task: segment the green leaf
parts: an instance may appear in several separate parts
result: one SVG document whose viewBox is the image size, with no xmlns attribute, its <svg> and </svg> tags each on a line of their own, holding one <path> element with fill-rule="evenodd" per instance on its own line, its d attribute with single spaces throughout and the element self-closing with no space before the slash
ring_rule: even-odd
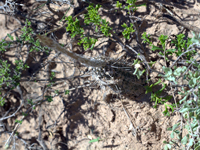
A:
<svg viewBox="0 0 200 150">
<path fill-rule="evenodd" d="M 168 131 L 172 131 L 172 128 L 167 128 Z"/>
<path fill-rule="evenodd" d="M 167 40 L 168 36 L 164 35 L 160 35 L 158 39 L 160 40 L 163 50 L 165 49 L 165 41 Z"/>
<path fill-rule="evenodd" d="M 192 146 L 194 141 L 194 139 L 189 139 L 189 143 L 188 146 Z"/>
<path fill-rule="evenodd" d="M 142 75 L 146 70 L 145 69 L 141 71 L 139 69 L 137 73 L 138 74 L 136 74 L 138 79 L 140 79 L 140 78 Z"/>
<path fill-rule="evenodd" d="M 170 116 L 170 114 L 167 108 L 168 107 L 165 107 L 165 111 L 163 111 L 164 116 Z"/>
<path fill-rule="evenodd" d="M 8 37 L 12 40 L 13 40 L 13 36 L 12 36 L 9 34 L 7 34 Z"/>
<path fill-rule="evenodd" d="M 165 73 L 166 76 L 171 76 L 172 74 L 172 70 L 171 69 L 164 66 L 162 68 Z"/>
<path fill-rule="evenodd" d="M 129 27 L 127 26 L 126 23 L 123 23 L 122 27 L 125 28 Z"/>
<path fill-rule="evenodd" d="M 177 49 L 169 49 L 167 50 L 166 51 L 167 56 L 168 55 L 172 55 L 176 50 Z"/>
<path fill-rule="evenodd" d="M 22 120 L 17 120 L 16 118 L 15 123 L 17 123 L 22 124 Z"/>
<path fill-rule="evenodd" d="M 31 26 L 31 22 L 27 20 L 25 21 L 27 21 L 27 25 L 30 26 Z"/>
<path fill-rule="evenodd" d="M 174 130 L 174 133 L 179 134 L 180 134 L 180 131 L 178 130 Z"/>
<path fill-rule="evenodd" d="M 174 132 L 172 131 L 170 135 L 171 138 L 174 138 Z"/>
<path fill-rule="evenodd" d="M 53 100 L 52 96 L 44 96 L 46 97 L 48 102 L 52 102 Z"/>
<path fill-rule="evenodd" d="M 168 105 L 165 103 L 164 102 L 165 110 L 164 109 L 163 113 L 165 116 L 170 116 L 170 114 L 167 108 Z"/>
<path fill-rule="evenodd" d="M 99 136 L 97 139 L 90 140 L 89 143 L 99 142 L 100 138 Z"/>
<path fill-rule="evenodd" d="M 131 23 L 129 28 L 125 23 L 121 26 L 125 28 L 123 32 L 122 31 L 123 36 L 127 39 L 130 39 L 130 34 L 136 31 L 133 29 L 133 23 L 132 25 Z"/>
<path fill-rule="evenodd" d="M 152 92 L 152 87 L 146 86 L 145 85 L 146 90 L 145 94 Z"/>
<path fill-rule="evenodd" d="M 145 32 L 143 33 L 141 38 L 143 39 L 143 43 L 147 43 L 151 45 L 153 43 L 151 42 L 149 37 L 151 36 L 146 34 L 148 33 Z"/>
<path fill-rule="evenodd" d="M 3 97 L 3 100 L 1 96 L 0 99 L 1 99 L 0 102 L 0 106 L 2 106 L 3 107 L 5 103 L 5 99 Z"/>
<path fill-rule="evenodd" d="M 152 87 L 158 85 L 160 82 L 161 84 L 161 79 L 160 79 L 155 83 L 150 86 Z"/>
<path fill-rule="evenodd" d="M 198 146 L 194 149 L 196 150 L 200 150 L 200 146 Z"/>
<path fill-rule="evenodd" d="M 182 113 L 188 112 L 189 110 L 189 108 L 181 108 L 179 112 Z"/>
<path fill-rule="evenodd" d="M 180 99 L 180 103 L 181 103 L 187 99 L 187 96 L 185 96 L 181 101 Z"/>
<path fill-rule="evenodd" d="M 122 3 L 118 3 L 120 2 L 118 0 L 116 6 L 118 8 L 122 8 Z"/>
<path fill-rule="evenodd" d="M 185 143 L 186 145 L 188 140 L 187 136 L 184 136 L 182 140 L 181 139 L 181 143 L 185 145 Z"/>
<path fill-rule="evenodd" d="M 9 147 L 9 145 L 7 143 L 5 146 L 5 149 L 8 149 Z"/>
<path fill-rule="evenodd" d="M 150 63 L 149 61 L 149 64 L 152 68 L 153 64 L 155 64 L 157 62 L 155 61 L 156 62 L 151 61 Z"/>
<path fill-rule="evenodd" d="M 168 150 L 168 146 L 166 144 L 164 147 L 164 150 Z"/>
<path fill-rule="evenodd" d="M 177 84 L 176 80 L 174 76 L 170 76 L 166 78 L 170 81 L 172 81 L 176 84 Z"/>
<path fill-rule="evenodd" d="M 182 67 L 178 67 L 174 72 L 175 77 L 176 76 L 180 76 L 182 72 Z"/>
<path fill-rule="evenodd" d="M 65 90 L 65 95 L 68 95 L 69 94 L 69 90 Z"/>
<path fill-rule="evenodd" d="M 167 144 L 167 146 L 170 150 L 172 148 L 170 144 Z"/>
<path fill-rule="evenodd" d="M 33 102 L 31 98 L 31 100 L 27 99 L 28 104 L 33 105 Z"/>
<path fill-rule="evenodd" d="M 173 132 L 175 130 L 179 127 L 180 123 L 179 124 L 175 124 L 172 128 Z"/>
<path fill-rule="evenodd" d="M 151 51 L 152 49 L 152 51 L 159 50 L 164 50 L 162 48 L 152 45 Z"/>
<path fill-rule="evenodd" d="M 167 141 L 163 141 L 164 144 L 168 144 L 168 142 Z"/>
<path fill-rule="evenodd" d="M 195 87 L 197 83 L 197 78 L 194 78 L 189 81 L 189 86 L 191 87 Z"/>
<path fill-rule="evenodd" d="M 158 39 L 159 39 L 162 44 L 165 43 L 166 39 L 167 41 L 168 36 L 166 35 L 160 35 Z"/>
</svg>

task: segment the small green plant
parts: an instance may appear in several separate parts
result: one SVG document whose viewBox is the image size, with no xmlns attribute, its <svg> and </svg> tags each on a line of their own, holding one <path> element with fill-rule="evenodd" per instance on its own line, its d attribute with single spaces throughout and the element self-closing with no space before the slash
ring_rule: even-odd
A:
<svg viewBox="0 0 200 150">
<path fill-rule="evenodd" d="M 182 96 L 182 99 L 176 100 L 174 104 L 169 104 L 165 103 L 171 98 L 171 96 L 166 99 L 166 101 L 161 99 L 160 94 L 166 85 L 163 84 L 162 88 L 156 92 L 151 94 L 151 99 L 156 102 L 154 104 L 161 103 L 165 105 L 165 109 L 162 113 L 166 116 L 170 116 L 168 108 L 169 108 L 174 112 L 175 108 L 183 117 L 182 122 L 174 125 L 172 128 L 168 128 L 169 131 L 171 131 L 171 136 L 172 140 L 168 142 L 166 141 L 162 142 L 165 143 L 164 150 L 173 149 L 188 149 L 192 148 L 192 149 L 196 150 L 200 148 L 200 141 L 199 130 L 200 122 L 199 124 L 200 114 L 200 72 L 200 68 L 199 61 L 197 62 L 196 58 L 198 58 L 196 48 L 191 46 L 196 45 L 199 47 L 200 43 L 200 34 L 193 33 L 193 38 L 185 39 L 185 34 L 180 34 L 175 37 L 171 42 L 171 46 L 174 46 L 174 48 L 166 49 L 167 39 L 168 41 L 168 36 L 163 35 L 159 36 L 160 46 L 154 46 L 151 41 L 150 36 L 145 33 L 142 34 L 143 43 L 146 43 L 150 45 L 152 51 L 158 51 L 160 55 L 165 56 L 166 61 L 170 62 L 171 61 L 167 58 L 171 55 L 176 56 L 178 59 L 170 66 L 172 67 L 163 66 L 163 70 L 164 74 L 158 75 L 163 79 L 175 87 L 170 88 L 176 88 L 178 94 Z M 152 92 L 152 87 L 160 83 L 160 81 L 158 82 L 146 87 L 147 92 Z M 175 65 L 178 61 L 186 62 L 188 66 L 182 65 Z M 182 138 L 182 130 L 187 129 L 187 133 Z M 183 81 L 187 83 L 183 86 Z"/>
<path fill-rule="evenodd" d="M 108 23 L 109 24 L 109 22 L 108 22 L 104 19 L 102 19 L 98 12 L 98 11 L 101 6 L 102 5 L 96 5 L 95 7 L 91 4 L 90 4 L 87 9 L 88 11 L 87 15 L 86 13 L 85 15 L 84 22 L 87 24 L 85 25 L 94 24 L 95 26 L 95 32 L 98 32 L 100 27 L 100 31 L 106 36 L 110 36 L 112 34 L 108 32 L 113 28 L 109 27 Z"/>
<path fill-rule="evenodd" d="M 130 10 L 134 11 L 138 10 L 137 9 L 135 4 L 137 0 L 128 0 L 125 2 L 129 5 L 124 8 L 128 10 L 131 8 L 133 8 Z"/>
<path fill-rule="evenodd" d="M 165 109 L 163 112 L 164 115 L 166 116 L 170 116 L 170 114 L 168 108 L 170 108 L 173 114 L 175 107 L 176 109 L 176 105 L 174 104 L 170 104 L 164 103 Z M 169 96 L 170 100 L 172 96 Z M 168 97 L 167 96 L 167 98 L 168 98 Z"/>
<path fill-rule="evenodd" d="M 2 53 L 6 51 L 6 47 L 11 44 L 7 42 L 4 41 L 6 40 L 2 40 L 0 43 L 0 52 Z"/>
<path fill-rule="evenodd" d="M 17 42 L 24 44 L 31 45 L 30 48 L 30 52 L 37 51 L 37 52 L 41 51 L 45 51 L 48 55 L 49 51 L 49 49 L 45 47 L 42 47 L 40 44 L 39 40 L 34 38 L 33 34 L 34 36 L 34 34 L 33 30 L 31 26 L 31 22 L 28 20 L 26 20 L 26 24 L 25 25 L 21 30 L 23 32 L 21 36 L 20 34 L 20 38 L 16 37 Z"/>
<path fill-rule="evenodd" d="M 173 113 L 174 110 L 174 107 L 176 106 L 172 105 L 167 105 L 166 102 L 168 102 L 172 97 L 173 96 L 168 96 L 170 95 L 163 97 L 161 97 L 161 93 L 163 92 L 166 87 L 166 84 L 163 84 L 163 87 L 157 91 L 155 92 L 154 93 L 152 88 L 157 85 L 161 83 L 161 79 L 158 80 L 160 81 L 155 82 L 157 83 L 152 84 L 149 86 L 145 86 L 146 90 L 146 94 L 151 92 L 151 101 L 155 102 L 155 105 L 152 107 L 157 108 L 157 105 L 160 104 L 165 104 L 166 108 L 164 112 L 162 113 L 165 115 L 170 116 L 169 112 L 167 108 L 167 106 L 171 108 Z"/>
<path fill-rule="evenodd" d="M 123 36 L 127 39 L 130 39 L 130 34 L 136 31 L 133 29 L 133 23 L 132 25 L 131 23 L 129 28 L 125 23 L 121 26 L 126 29 L 122 32 Z"/>
<path fill-rule="evenodd" d="M 200 45 L 200 35 L 194 34 L 193 38 L 186 39 L 184 34 L 179 34 L 169 42 L 169 37 L 165 35 L 161 35 L 158 39 L 159 41 L 158 46 L 153 45 L 150 35 L 145 32 L 142 35 L 143 43 L 150 44 L 152 52 L 157 52 L 168 62 L 162 68 L 162 74 L 161 72 L 159 81 L 146 87 L 146 93 L 151 93 L 151 100 L 155 103 L 153 107 L 157 108 L 158 104 L 164 104 L 165 109 L 162 113 L 166 116 L 170 116 L 170 108 L 173 113 L 175 110 L 180 113 L 183 121 L 180 124 L 180 121 L 167 130 L 171 132 L 170 136 L 172 140 L 163 142 L 165 145 L 164 150 L 173 149 L 188 149 L 192 148 L 196 150 L 200 149 L 200 138 L 199 134 L 200 128 L 200 66 L 196 49 L 191 50 L 187 49 L 193 44 Z M 23 46 L 21 48 L 26 45 L 29 53 L 42 51 L 43 52 L 49 53 L 50 49 L 41 46 L 39 40 L 37 40 L 30 21 L 26 20 L 24 27 L 21 29 L 22 33 L 19 37 L 14 37 L 10 34 L 7 35 L 9 41 L 2 40 L 0 43 L 0 88 L 4 88 L 12 90 L 20 85 L 23 70 L 25 70 L 30 67 L 20 58 L 22 56 L 17 57 L 13 64 L 14 68 L 12 69 L 9 60 L 4 60 L 3 54 L 12 46 L 16 46 L 16 43 Z M 67 23 L 66 29 L 70 34 L 71 38 L 78 38 L 78 44 L 83 46 L 84 50 L 93 49 L 97 41 L 98 36 L 89 34 L 90 32 L 86 33 L 85 26 L 89 27 L 93 32 L 107 37 L 111 36 L 111 33 L 114 33 L 106 20 L 101 18 L 99 11 L 102 5 L 94 5 L 90 3 L 86 10 L 87 12 L 84 16 L 83 25 L 80 24 L 80 20 L 71 16 L 66 17 L 65 20 Z M 173 104 L 166 103 L 173 97 L 171 95 L 167 96 L 162 96 L 163 92 L 166 90 L 167 84 L 161 83 L 161 81 L 166 81 L 171 88 L 176 88 L 175 93 L 183 97 Z M 125 9 L 130 14 L 137 10 L 138 5 L 136 5 L 137 0 L 126 0 L 126 5 L 122 7 L 122 3 L 116 2 L 116 7 L 120 9 Z M 131 34 L 135 32 L 133 23 L 128 24 L 124 23 L 122 26 L 124 29 L 122 33 L 125 39 L 130 39 Z M 146 70 L 145 69 L 141 70 L 141 63 L 143 62 L 136 59 L 133 64 L 135 68 L 133 75 L 136 75 L 139 80 Z M 91 60 L 90 62 L 95 62 L 91 59 L 85 59 L 81 56 L 75 54 L 70 51 L 68 56 L 82 63 Z M 56 73 L 52 71 L 50 73 L 48 88 L 53 85 Z M 7 98 L 1 94 L 3 90 L 0 90 L 0 107 L 5 105 Z M 34 109 L 37 105 L 37 101 L 33 102 L 32 99 L 27 99 L 28 104 Z M 99 60 L 93 67 L 105 67 L 104 59 L 103 62 Z M 53 101 L 53 97 L 47 94 L 45 97 L 49 103 Z M 90 140 L 89 143 L 98 142 L 102 140 L 99 136 L 98 138 Z M 171 58 L 168 57 L 173 55 L 179 58 L 173 61 L 171 65 Z M 153 87 L 160 85 L 160 89 L 154 92 Z M 187 90 L 184 89 L 183 80 L 187 82 Z M 186 129 L 187 133 L 182 137 L 182 129 Z M 62 93 L 58 90 L 54 90 L 56 96 Z M 65 90 L 63 94 L 67 95 L 69 94 L 69 90 Z M 182 61 L 187 63 L 187 66 L 181 66 Z M 15 120 L 16 123 L 22 124 L 22 120 Z M 148 62 L 151 67 L 156 62 Z M 23 117 L 28 115 L 26 113 L 22 112 Z M 57 44 L 60 46 L 66 51 L 63 45 Z M 59 47 L 54 45 L 51 48 Z M 89 66 L 90 63 L 84 63 Z M 53 43 L 52 39 L 49 43 Z M 169 50 L 167 46 L 171 46 Z M 103 65 L 99 65 L 100 61 Z M 169 67 L 168 64 L 172 66 Z M 63 17 L 60 22 L 63 20 Z M 40 6 L 46 5 L 44 4 Z M 41 8 L 39 7 L 35 9 Z"/>
<path fill-rule="evenodd" d="M 175 134 L 177 135 L 177 138 L 180 138 L 180 131 L 179 130 L 175 130 L 180 126 L 180 123 L 176 124 L 171 128 L 166 129 L 169 131 L 172 131 L 170 137 L 171 135 L 172 140 L 173 139 Z"/>
<path fill-rule="evenodd" d="M 68 95 L 69 94 L 69 90 L 65 90 L 65 95 Z"/>
<path fill-rule="evenodd" d="M 150 39 L 150 35 L 147 35 L 145 31 L 142 35 L 143 43 L 147 43 L 152 47 L 151 50 L 154 51 L 159 51 L 159 54 L 166 57 L 164 58 L 167 60 L 168 60 L 168 56 L 173 55 L 171 54 L 175 54 L 177 57 L 179 56 L 184 52 L 185 52 L 188 47 L 192 44 L 191 38 L 189 38 L 186 40 L 184 40 L 185 36 L 184 34 L 180 34 L 176 36 L 176 39 L 172 40 L 171 43 L 172 44 L 176 47 L 175 48 L 167 49 L 166 48 L 166 47 L 168 36 L 164 35 L 160 35 L 158 39 L 159 39 L 161 47 L 153 45 Z M 191 58 L 189 57 L 196 53 L 196 51 L 194 50 L 189 52 L 186 55 L 187 59 Z"/>
<path fill-rule="evenodd" d="M 159 50 L 160 51 L 159 54 L 163 56 L 166 56 L 165 59 L 168 60 L 167 56 L 172 55 L 172 53 L 176 50 L 174 49 L 170 49 L 166 50 L 166 41 L 168 38 L 168 36 L 162 35 L 160 36 L 158 37 L 160 38 L 158 38 L 160 42 L 160 44 L 162 47 L 161 48 L 152 44 L 152 46 L 151 50 L 154 51 Z"/>
<path fill-rule="evenodd" d="M 2 88 L 6 86 L 7 88 L 14 89 L 19 85 L 21 79 L 22 71 L 23 71 L 30 67 L 22 61 L 20 58 L 17 58 L 14 62 L 15 67 L 12 70 L 11 67 L 11 63 L 10 65 L 6 59 L 5 61 L 2 57 L 2 59 L 0 59 L 0 88 Z M 19 37 L 16 37 L 16 41 L 14 41 L 14 37 L 12 35 L 8 34 L 7 35 L 10 40 L 11 41 L 7 41 L 3 40 L 0 42 L 0 52 L 1 54 L 5 53 L 7 48 L 10 48 L 10 46 L 15 44 L 15 42 L 20 43 L 20 45 L 30 45 L 29 48 L 29 52 L 38 51 L 43 51 L 48 52 L 48 49 L 40 45 L 39 40 L 35 40 L 33 35 L 34 35 L 33 29 L 31 27 L 31 22 L 27 20 L 26 19 L 25 26 L 21 29 L 22 33 Z M 1 96 L 0 99 L 0 106 L 3 106 L 5 103 L 5 98 Z M 2 94 L 0 91 L 0 95 L 2 95 Z"/>
<path fill-rule="evenodd" d="M 152 46 L 152 42 L 150 38 L 150 35 L 146 35 L 148 34 L 145 32 L 143 32 L 141 39 L 143 39 L 143 43 L 147 43 L 151 46 Z"/>
<path fill-rule="evenodd" d="M 21 71 L 26 70 L 24 69 L 30 68 L 27 65 L 22 62 L 22 60 L 15 60 L 15 68 L 12 72 L 12 76 L 11 73 L 10 65 L 6 59 L 6 61 L 2 60 L 0 60 L 0 89 L 3 85 L 7 85 L 5 86 L 12 88 L 10 89 L 14 89 L 18 84 L 19 86 L 19 81 L 21 78 Z M 2 107 L 5 103 L 5 99 L 4 97 L 0 97 L 0 104 Z M 0 93 L 1 95 L 1 91 Z"/>
<path fill-rule="evenodd" d="M 16 65 L 14 72 L 14 76 L 13 74 L 12 80 L 15 82 L 13 83 L 15 86 L 19 85 L 19 81 L 21 78 L 21 71 L 26 69 L 30 67 L 28 66 L 25 64 L 24 64 L 22 60 L 16 60 L 15 63 L 15 67 Z"/>
<path fill-rule="evenodd" d="M 176 51 L 175 52 L 176 56 L 180 56 L 192 43 L 191 38 L 189 38 L 186 40 L 184 40 L 185 36 L 184 34 L 180 34 L 176 36 L 176 39 L 171 41 L 171 43 L 175 45 L 176 49 L 175 47 Z M 194 50 L 192 51 L 191 51 L 186 54 L 187 59 L 190 59 L 191 56 L 197 52 Z"/>
<path fill-rule="evenodd" d="M 64 20 L 68 21 L 68 26 L 67 24 L 66 30 L 71 32 L 71 38 L 73 38 L 77 35 L 79 35 L 83 36 L 84 30 L 80 25 L 80 21 L 76 18 L 77 19 L 73 20 L 72 16 L 69 16 Z"/>
<path fill-rule="evenodd" d="M 129 11 L 130 9 L 133 13 L 134 12 L 137 10 L 137 7 L 144 6 L 146 6 L 146 3 L 140 5 L 136 5 L 137 0 L 127 0 L 126 3 L 127 4 L 129 4 L 124 7 L 122 7 L 122 3 L 118 3 L 120 2 L 118 0 L 116 6 L 118 8 L 123 8 Z"/>
<path fill-rule="evenodd" d="M 17 120 L 16 118 L 15 123 L 17 123 L 22 124 L 22 120 Z"/>
<path fill-rule="evenodd" d="M 12 79 L 10 76 L 11 71 L 10 68 L 10 64 L 7 63 L 7 59 L 6 61 L 0 60 L 0 67 L 1 65 L 0 70 L 0 78 L 1 76 L 0 82 L 0 86 L 3 86 L 1 85 L 6 84 L 8 86 L 12 83 L 8 82 Z"/>
<path fill-rule="evenodd" d="M 171 144 L 172 146 L 174 143 L 170 141 L 171 142 L 163 141 L 164 145 L 165 143 L 164 150 L 167 150 L 172 148 Z"/>
<path fill-rule="evenodd" d="M 120 2 L 118 0 L 116 6 L 118 8 L 122 8 L 122 3 L 118 3 Z"/>
<path fill-rule="evenodd" d="M 90 4 L 87 9 L 88 13 L 84 15 L 84 23 L 87 25 L 94 25 L 95 27 L 95 32 L 97 32 L 100 30 L 105 36 L 109 36 L 112 34 L 108 32 L 112 29 L 108 24 L 109 24 L 105 19 L 101 19 L 101 17 L 98 12 L 98 11 L 101 6 L 102 5 L 96 5 L 94 8 L 93 4 Z M 88 48 L 93 49 L 95 44 L 97 41 L 97 39 L 89 37 L 84 34 L 84 29 L 81 27 L 80 22 L 77 18 L 74 21 L 72 17 L 73 16 L 69 16 L 64 20 L 68 21 L 68 26 L 67 24 L 66 30 L 71 32 L 71 38 L 73 38 L 77 35 L 80 36 L 81 39 L 79 40 L 78 45 L 84 44 L 83 45 L 84 49 L 87 50 Z"/>
<path fill-rule="evenodd" d="M 96 5 L 94 8 L 93 4 L 90 4 L 87 9 L 89 11 L 87 12 L 89 13 L 85 14 L 84 21 L 86 25 L 90 25 L 91 24 L 95 25 L 95 32 L 98 32 L 100 27 L 100 31 L 106 36 L 110 36 L 112 34 L 108 32 L 113 28 L 109 27 L 108 23 L 109 24 L 110 23 L 105 20 L 106 19 L 102 19 L 98 12 L 98 11 L 101 6 L 102 5 Z"/>
<path fill-rule="evenodd" d="M 53 100 L 52 96 L 45 96 L 45 98 L 46 98 L 48 102 L 52 102 Z"/>
<path fill-rule="evenodd" d="M 95 44 L 97 41 L 98 40 L 93 38 L 87 37 L 83 37 L 78 44 L 79 45 L 83 44 L 84 49 L 87 50 L 88 48 L 93 49 Z"/>
<path fill-rule="evenodd" d="M 165 75 L 161 77 L 164 77 L 166 80 L 171 81 L 172 81 L 176 84 L 177 84 L 176 77 L 178 77 L 183 73 L 185 72 L 187 68 L 185 66 L 176 68 L 174 71 L 170 68 L 163 66 L 163 70 L 165 73 Z"/>
<path fill-rule="evenodd" d="M 183 126 L 188 132 L 183 138 L 182 135 L 182 131 L 178 130 L 178 128 L 180 124 L 176 124 L 171 128 L 167 129 L 172 132 L 171 133 L 171 138 L 176 138 L 180 141 L 182 145 L 189 147 L 195 146 L 194 147 L 194 149 L 197 149 L 200 145 L 199 131 L 198 128 L 200 124 L 199 125 L 200 105 L 200 98 L 199 100 L 200 94 L 200 85 L 199 78 L 200 80 L 199 74 L 200 76 L 199 70 L 200 66 L 194 59 L 191 64 L 192 65 L 197 69 L 196 71 L 188 70 L 189 69 L 185 66 L 180 67 L 176 67 L 173 69 L 165 67 L 163 67 L 163 69 L 165 73 L 164 79 L 174 83 L 176 85 L 180 84 L 178 81 L 179 77 L 186 81 L 188 81 L 188 86 L 190 90 L 186 90 L 182 87 L 180 91 L 179 90 L 179 95 L 182 95 L 183 99 L 179 100 L 178 106 L 181 105 L 181 107 L 179 111 L 182 115 L 186 122 Z M 166 146 L 165 144 L 165 149 L 170 149 L 170 148 L 169 144 L 174 145 L 172 146 L 177 145 L 177 141 L 175 140 L 170 141 L 172 142 L 164 142 L 168 144 Z M 174 136 L 176 133 L 177 137 Z"/>
</svg>

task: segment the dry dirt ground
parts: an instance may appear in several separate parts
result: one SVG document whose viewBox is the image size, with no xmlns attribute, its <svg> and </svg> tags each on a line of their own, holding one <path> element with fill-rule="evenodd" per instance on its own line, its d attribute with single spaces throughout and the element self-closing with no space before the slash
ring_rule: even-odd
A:
<svg viewBox="0 0 200 150">
<path fill-rule="evenodd" d="M 150 94 L 145 94 L 144 87 L 135 92 L 133 90 L 131 94 L 118 95 L 108 88 L 104 90 L 95 86 L 87 86 L 89 78 L 80 78 L 79 76 L 85 74 L 89 68 L 83 67 L 61 54 L 55 58 L 56 53 L 53 51 L 48 56 L 43 53 L 36 53 L 30 57 L 27 63 L 30 67 L 23 77 L 24 78 L 37 70 L 40 66 L 39 64 L 51 61 L 48 66 L 40 69 L 37 75 L 38 82 L 31 82 L 25 81 L 20 83 L 23 90 L 25 99 L 37 97 L 42 94 L 43 87 L 47 84 L 45 80 L 48 77 L 47 68 L 56 72 L 56 81 L 46 94 L 54 96 L 52 103 L 45 102 L 35 108 L 24 120 L 17 130 L 19 136 L 14 136 L 10 148 L 14 145 L 16 149 L 25 149 L 25 145 L 31 149 L 43 149 L 37 139 L 41 136 L 48 149 L 77 150 L 129 150 L 133 149 L 138 150 L 158 150 L 164 148 L 163 140 L 169 141 L 170 133 L 167 128 L 172 126 L 179 119 L 179 115 L 175 113 L 169 117 L 163 116 L 164 106 L 160 104 L 157 109 L 153 109 L 153 104 L 150 99 Z M 141 33 L 146 32 L 152 36 L 155 44 L 158 44 L 157 37 L 162 34 L 170 36 L 176 35 L 180 33 L 185 33 L 188 37 L 192 37 L 190 31 L 172 19 L 164 15 L 165 11 L 160 10 L 159 3 L 152 0 L 148 5 L 139 7 L 134 16 L 141 18 L 138 22 Z M 200 27 L 200 21 L 199 17 L 200 9 L 200 3 L 187 0 L 175 0 L 171 1 L 167 0 L 163 1 L 164 5 L 175 14 L 181 18 L 184 23 L 192 24 L 193 26 Z M 115 58 L 121 56 L 129 62 L 135 61 L 130 56 L 126 56 L 125 52 L 116 44 L 105 38 L 100 41 L 105 41 L 104 44 L 98 43 L 96 47 L 93 51 L 84 52 L 82 48 L 78 47 L 74 44 L 74 51 L 83 55 L 97 56 L 102 54 L 104 48 L 107 56 Z M 127 19 L 123 13 L 108 13 L 107 9 L 100 9 L 100 14 L 107 20 L 118 34 L 122 31 L 121 25 Z M 0 14 L 0 39 L 3 39 L 7 34 L 21 26 L 12 16 L 7 16 Z M 23 117 L 19 111 L 15 116 L 3 121 L 5 128 L 0 130 L 0 149 L 3 149 L 4 145 L 10 134 L 16 125 L 15 120 Z M 19 100 L 16 95 L 19 91 L 15 90 L 15 94 L 10 93 L 6 98 L 6 104 L 0 110 L 2 117 L 7 111 L 9 116 L 19 107 Z M 154 69 L 161 71 L 162 65 L 165 62 L 155 54 L 150 54 L 150 59 L 158 62 L 154 65 Z M 60 42 L 67 43 L 67 38 L 65 31 L 60 30 L 55 33 Z M 75 10 L 71 9 L 68 14 L 75 12 L 76 14 L 85 6 L 79 1 L 75 1 Z M 26 6 L 23 10 L 27 12 L 29 7 L 31 8 L 36 1 L 30 1 Z M 15 51 L 8 51 L 7 55 L 11 56 L 10 63 L 14 59 Z M 62 93 L 56 96 L 55 91 L 63 92 L 68 89 L 70 94 L 66 95 Z M 134 38 L 128 42 L 135 48 L 137 44 Z M 157 81 L 156 74 L 151 75 L 152 82 Z M 99 142 L 94 142 L 90 143 L 89 140 L 100 138 Z M 133 86 L 130 79 L 125 83 L 129 86 Z M 137 134 L 133 133 L 132 123 Z M 25 112 L 28 108 L 24 107 L 21 110 Z M 110 7 L 104 2 L 103 7 Z M 11 111 L 8 107 L 14 106 Z M 150 48 L 146 46 L 147 52 Z M 62 9 L 58 7 L 54 9 Z"/>
</svg>

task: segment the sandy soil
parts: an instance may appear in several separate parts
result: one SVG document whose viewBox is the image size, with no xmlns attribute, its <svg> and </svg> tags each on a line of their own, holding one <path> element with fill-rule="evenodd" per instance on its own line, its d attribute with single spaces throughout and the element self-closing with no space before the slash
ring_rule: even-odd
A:
<svg viewBox="0 0 200 150">
<path fill-rule="evenodd" d="M 37 140 L 40 134 L 48 149 L 72 150 L 129 150 L 133 149 L 138 150 L 158 150 L 164 147 L 163 141 L 169 139 L 171 133 L 166 130 L 179 119 L 179 115 L 175 113 L 169 117 L 163 116 L 164 106 L 159 105 L 157 109 L 153 109 L 153 104 L 150 99 L 150 93 L 146 94 L 144 87 L 140 87 L 133 89 L 135 85 L 130 83 L 134 77 L 128 77 L 128 83 L 125 79 L 121 88 L 126 90 L 120 97 L 116 92 L 109 88 L 103 89 L 94 85 L 87 86 L 88 82 L 91 78 L 82 78 L 78 77 L 88 72 L 88 68 L 80 65 L 62 54 L 55 58 L 56 52 L 52 51 L 49 56 L 41 52 L 31 54 L 27 62 L 30 68 L 24 72 L 23 79 L 28 77 L 39 68 L 37 75 L 38 82 L 31 82 L 25 81 L 20 83 L 21 88 L 25 99 L 33 99 L 42 94 L 43 88 L 48 85 L 44 79 L 48 78 L 48 70 L 56 72 L 56 81 L 50 89 L 48 89 L 45 95 L 50 95 L 54 96 L 52 103 L 45 102 L 35 108 L 24 120 L 17 130 L 19 136 L 14 136 L 10 148 L 14 145 L 16 149 L 25 149 L 25 145 L 31 149 L 43 149 Z M 146 32 L 153 36 L 154 44 L 158 44 L 157 37 L 163 34 L 171 36 L 181 33 L 185 34 L 191 38 L 191 32 L 172 20 L 167 19 L 162 15 L 167 12 L 161 12 L 159 8 L 152 4 L 148 3 L 147 7 L 139 7 L 134 16 L 142 18 L 142 21 L 138 21 L 141 33 Z M 128 62 L 134 62 L 133 58 L 121 49 L 119 45 L 112 42 L 107 38 L 102 38 L 93 51 L 89 51 L 85 52 L 82 47 L 77 47 L 76 41 L 73 44 L 73 51 L 86 56 L 101 56 L 105 49 L 106 56 L 112 58 L 117 58 L 120 56 Z M 189 1 L 182 2 L 177 0 L 172 2 L 166 0 L 166 6 L 176 14 L 181 17 L 183 22 L 191 24 L 197 27 L 200 27 L 199 13 L 200 7 L 198 2 L 194 3 Z M 125 21 L 129 23 L 123 13 L 109 13 L 105 8 L 110 6 L 105 3 L 100 10 L 100 14 L 103 15 L 113 28 L 116 33 L 122 32 L 121 26 Z M 15 120 L 22 118 L 22 112 L 26 111 L 28 107 L 24 107 L 15 116 L 2 122 L 6 128 L 0 128 L 0 149 L 3 149 L 5 142 L 16 125 Z M 0 14 L 0 39 L 3 39 L 7 34 L 20 27 L 19 22 L 11 16 L 7 16 Z M 0 111 L 2 115 L 6 113 L 12 114 L 19 105 L 19 96 L 17 97 L 19 91 L 13 90 L 16 94 L 10 93 L 6 98 L 6 105 Z M 62 29 L 55 33 L 60 43 L 67 44 L 69 37 Z M 156 54 L 149 53 L 150 59 L 158 62 L 153 66 L 156 70 L 161 71 L 163 60 L 158 58 Z M 85 4 L 75 0 L 75 10 L 71 9 L 67 14 L 78 13 Z M 15 56 L 15 52 L 11 48 L 6 54 L 9 61 L 12 62 L 16 58 L 7 56 Z M 30 1 L 22 10 L 26 11 L 34 6 L 35 1 Z M 133 47 L 138 46 L 134 37 L 133 40 L 127 41 Z M 157 73 L 151 74 L 152 82 L 157 81 Z M 40 64 L 49 62 L 51 60 L 50 64 L 44 68 L 40 68 Z M 100 138 L 99 142 L 90 143 L 89 140 Z M 54 8 L 60 11 L 68 7 L 62 6 Z M 70 90 L 68 95 L 63 94 L 64 90 Z M 55 90 L 59 90 L 60 94 L 56 96 Z M 137 132 L 135 136 L 132 124 Z M 149 47 L 144 45 L 148 52 Z M 54 16 L 54 23 L 57 18 Z M 155 4 L 159 7 L 159 2 Z"/>
</svg>

